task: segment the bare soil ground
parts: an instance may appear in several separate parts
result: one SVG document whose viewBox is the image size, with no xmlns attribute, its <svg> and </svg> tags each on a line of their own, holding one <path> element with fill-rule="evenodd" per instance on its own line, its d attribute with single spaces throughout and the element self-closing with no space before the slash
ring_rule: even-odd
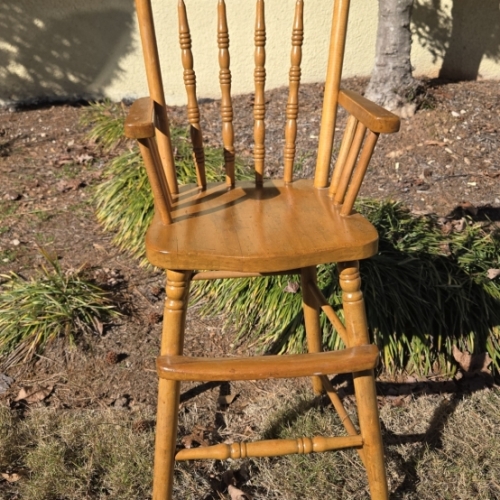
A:
<svg viewBox="0 0 500 500">
<path fill-rule="evenodd" d="M 164 281 L 162 274 L 138 267 L 137 262 L 117 250 L 111 243 L 112 235 L 103 232 L 94 217 L 91 199 L 93 187 L 100 182 L 109 155 L 104 155 L 99 146 L 86 139 L 86 131 L 78 122 L 84 108 L 78 105 L 47 105 L 37 107 L 0 110 L 0 273 L 14 272 L 30 277 L 42 263 L 39 247 L 45 248 L 57 257 L 63 269 L 86 268 L 86 273 L 116 296 L 126 314 L 105 327 L 102 335 L 77 339 L 77 345 L 71 348 L 61 341 L 52 344 L 28 366 L 8 368 L 6 374 L 15 381 L 0 397 L 0 404 L 14 409 L 27 404 L 15 400 L 22 387 L 49 388 L 48 396 L 36 404 L 57 408 L 125 408 L 130 410 L 154 407 L 156 398 L 155 358 L 158 352 Z M 460 218 L 465 214 L 480 218 L 500 219 L 500 86 L 496 81 L 454 83 L 430 82 L 427 97 L 429 109 L 420 110 L 413 118 L 403 121 L 400 133 L 380 139 L 362 190 L 361 196 L 399 200 L 416 213 L 435 213 L 445 221 Z M 300 176 L 311 175 L 314 165 L 314 150 L 318 137 L 322 85 L 304 85 L 300 94 L 301 109 L 297 161 Z M 220 321 L 198 317 L 195 309 L 188 317 L 186 351 L 196 355 L 209 355 L 244 348 L 232 345 L 231 334 L 221 334 Z M 279 175 L 282 154 L 285 92 L 281 89 L 268 92 L 267 169 L 269 175 Z M 251 156 L 252 130 L 252 96 L 240 96 L 235 99 L 236 150 L 245 158 Z M 219 122 L 217 101 L 207 101 L 202 105 L 207 143 L 218 146 Z M 182 400 L 188 401 L 197 393 L 213 403 L 227 388 L 207 385 L 199 388 L 187 387 Z M 184 123 L 185 109 L 175 107 L 171 114 L 173 123 Z M 344 86 L 359 91 L 367 84 L 363 79 L 350 79 Z M 257 383 L 252 390 L 260 392 L 266 389 Z M 343 126 L 346 116 L 340 115 L 339 130 Z"/>
</svg>

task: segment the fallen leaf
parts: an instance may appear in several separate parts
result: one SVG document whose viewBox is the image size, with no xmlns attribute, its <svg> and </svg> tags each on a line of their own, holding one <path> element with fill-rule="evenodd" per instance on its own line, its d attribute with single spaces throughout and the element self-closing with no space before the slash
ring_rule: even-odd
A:
<svg viewBox="0 0 500 500">
<path fill-rule="evenodd" d="M 247 493 L 246 493 L 239 489 L 231 485 L 228 486 L 228 491 L 232 500 L 250 500 L 253 498 Z"/>
<path fill-rule="evenodd" d="M 12 474 L 6 473 L 1 473 L 1 475 L 7 482 L 12 483 L 16 482 L 21 479 L 21 476 L 19 474 L 15 473 L 10 473 Z"/>
<path fill-rule="evenodd" d="M 78 164 L 86 164 L 92 162 L 94 159 L 95 158 L 91 155 L 85 153 L 85 154 L 78 155 L 76 158 Z"/>
<path fill-rule="evenodd" d="M 465 228 L 467 223 L 465 218 L 463 218 L 461 219 L 456 221 L 452 221 L 452 225 L 455 231 L 460 232 L 462 232 Z"/>
<path fill-rule="evenodd" d="M 99 334 L 99 335 L 103 335 L 104 327 L 103 323 L 96 317 L 94 317 L 93 320 L 94 325 L 96 330 Z"/>
<path fill-rule="evenodd" d="M 55 161 L 54 164 L 56 167 L 60 167 L 65 165 L 72 164 L 73 162 L 73 160 L 71 156 L 62 156 Z"/>
<path fill-rule="evenodd" d="M 492 361 L 488 354 L 488 353 L 471 354 L 467 352 L 468 351 L 463 352 L 454 345 L 453 348 L 453 357 L 457 362 L 464 372 L 470 373 L 475 372 L 481 372 L 490 373 L 488 367 Z"/>
<path fill-rule="evenodd" d="M 499 276 L 500 276 L 500 269 L 490 268 L 487 272 L 487 276 L 491 281 Z"/>
<path fill-rule="evenodd" d="M 107 254 L 108 254 L 108 252 L 106 248 L 104 246 L 97 243 L 93 243 L 93 247 L 97 249 L 98 250 L 102 251 Z"/>
<path fill-rule="evenodd" d="M 442 242 L 439 246 L 442 253 L 446 255 L 446 256 L 450 256 L 451 255 L 451 251 L 450 244 L 446 242 Z"/>
<path fill-rule="evenodd" d="M 458 205 L 466 212 L 473 216 L 477 215 L 478 211 L 477 207 L 476 207 L 471 203 L 467 201 L 463 202 Z"/>
<path fill-rule="evenodd" d="M 234 400 L 237 396 L 237 394 L 230 394 L 228 395 L 220 395 L 218 398 L 218 406 L 220 407 L 229 406 Z"/>
<path fill-rule="evenodd" d="M 56 185 L 57 190 L 63 193 L 72 190 L 76 190 L 80 188 L 85 187 L 86 185 L 85 181 L 76 179 L 66 180 L 62 179 L 64 180 L 59 181 Z"/>
<path fill-rule="evenodd" d="M 209 430 L 201 426 L 197 426 L 193 428 L 192 433 L 183 437 L 182 437 L 181 441 L 185 448 L 192 448 L 194 442 L 200 446 L 209 446 L 209 442 L 204 438 L 204 433 Z"/>
<path fill-rule="evenodd" d="M 287 286 L 283 289 L 284 292 L 291 293 L 297 293 L 298 291 L 300 286 L 298 282 L 288 282 Z"/>
<path fill-rule="evenodd" d="M 255 433 L 253 429 L 249 426 L 246 426 L 245 430 L 243 431 L 243 435 L 248 436 L 250 436 L 254 434 Z"/>
<path fill-rule="evenodd" d="M 10 377 L 2 373 L 0 373 L 0 395 L 7 391 L 13 382 L 14 380 Z"/>
<path fill-rule="evenodd" d="M 396 150 L 392 151 L 387 154 L 386 153 L 386 158 L 394 159 L 399 157 L 403 155 L 405 152 L 405 150 Z"/>
<path fill-rule="evenodd" d="M 22 198 L 22 194 L 14 192 L 8 192 L 10 193 L 6 193 L 3 198 L 10 201 L 17 201 L 21 199 Z"/>
<path fill-rule="evenodd" d="M 415 210 L 411 210 L 411 212 L 413 215 L 420 216 L 425 216 L 430 215 L 434 212 L 427 210 L 423 210 L 413 209 Z"/>
<path fill-rule="evenodd" d="M 48 397 L 52 392 L 54 387 L 55 386 L 51 385 L 46 387 L 36 386 L 31 387 L 29 386 L 21 388 L 17 396 L 14 400 L 16 402 L 21 400 L 25 400 L 27 404 L 31 404 L 42 401 Z"/>
</svg>

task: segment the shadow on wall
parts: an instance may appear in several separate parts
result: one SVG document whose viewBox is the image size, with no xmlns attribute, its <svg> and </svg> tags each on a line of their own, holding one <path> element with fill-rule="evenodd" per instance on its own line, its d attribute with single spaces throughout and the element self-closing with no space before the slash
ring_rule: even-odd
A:
<svg viewBox="0 0 500 500">
<path fill-rule="evenodd" d="M 500 0 L 453 0 L 451 13 L 444 10 L 444 0 L 427 0 L 426 3 L 415 2 L 412 18 L 415 33 L 420 43 L 430 51 L 435 62 L 439 59 L 443 61 L 439 74 L 440 78 L 456 80 L 473 80 L 480 76 L 479 69 L 482 60 L 485 56 L 496 62 L 500 62 Z"/>
<path fill-rule="evenodd" d="M 88 0 L 81 2 L 62 0 L 17 0 L 0 3 L 0 100 L 5 102 L 56 99 L 76 99 L 102 96 L 103 90 L 120 72 L 119 60 L 131 50 L 134 13 L 133 0 Z"/>
</svg>

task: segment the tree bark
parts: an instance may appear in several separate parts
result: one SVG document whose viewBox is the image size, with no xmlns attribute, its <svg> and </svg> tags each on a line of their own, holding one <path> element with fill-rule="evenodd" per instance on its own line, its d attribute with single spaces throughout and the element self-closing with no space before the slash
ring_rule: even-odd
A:
<svg viewBox="0 0 500 500">
<path fill-rule="evenodd" d="M 409 101 L 409 96 L 415 91 L 415 81 L 412 76 L 412 70 L 410 58 L 411 46 L 411 39 L 410 22 L 412 10 L 413 0 L 379 0 L 379 12 L 375 64 L 366 93 L 367 98 L 404 117 L 413 115 L 415 111 L 415 105 Z"/>
</svg>

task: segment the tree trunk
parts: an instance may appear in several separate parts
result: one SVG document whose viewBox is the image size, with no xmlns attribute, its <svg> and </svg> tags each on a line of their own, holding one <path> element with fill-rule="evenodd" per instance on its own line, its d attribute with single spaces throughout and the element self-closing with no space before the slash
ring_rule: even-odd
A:
<svg viewBox="0 0 500 500">
<path fill-rule="evenodd" d="M 412 76 L 412 70 L 410 58 L 411 46 L 411 38 L 410 23 L 413 0 L 379 0 L 379 9 L 375 64 L 366 93 L 366 97 L 390 110 L 395 112 L 404 117 L 410 116 L 414 114 L 416 106 L 409 101 L 409 96 L 415 91 L 415 82 Z"/>
</svg>

